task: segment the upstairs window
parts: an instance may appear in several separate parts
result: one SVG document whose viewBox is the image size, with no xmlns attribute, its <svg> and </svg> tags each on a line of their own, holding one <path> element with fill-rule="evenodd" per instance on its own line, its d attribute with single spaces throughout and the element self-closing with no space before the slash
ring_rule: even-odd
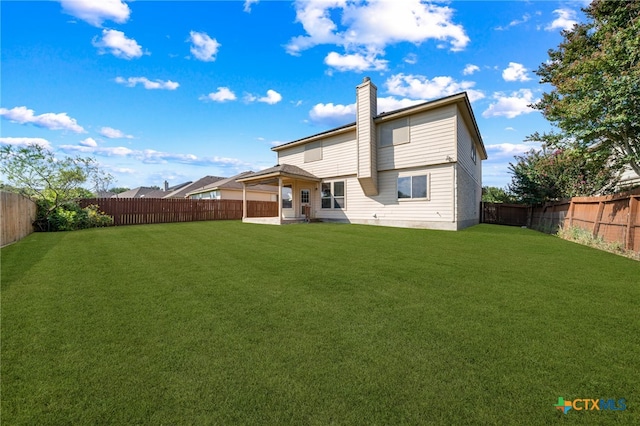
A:
<svg viewBox="0 0 640 426">
<path fill-rule="evenodd" d="M 418 175 L 414 176 L 399 177 L 397 183 L 397 192 L 399 200 L 416 199 L 427 199 L 427 175 Z"/>
<path fill-rule="evenodd" d="M 321 204 L 322 209 L 344 209 L 346 205 L 345 202 L 345 181 L 335 181 L 333 182 L 326 182 L 322 183 Z"/>
<path fill-rule="evenodd" d="M 305 163 L 322 160 L 322 142 L 316 142 L 310 143 L 305 145 L 304 158 Z"/>
<path fill-rule="evenodd" d="M 379 127 L 379 144 L 381 147 L 401 144 L 410 142 L 409 123 L 409 118 L 404 118 L 381 124 Z"/>
<path fill-rule="evenodd" d="M 476 163 L 477 157 L 477 151 L 474 143 L 472 141 L 471 146 L 471 158 L 474 163 Z"/>
</svg>

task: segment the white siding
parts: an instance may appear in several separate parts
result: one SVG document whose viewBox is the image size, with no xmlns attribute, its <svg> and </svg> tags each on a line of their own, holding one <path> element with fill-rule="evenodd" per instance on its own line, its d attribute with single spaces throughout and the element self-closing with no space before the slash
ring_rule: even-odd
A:
<svg viewBox="0 0 640 426">
<path fill-rule="evenodd" d="M 273 194 L 266 192 L 257 191 L 253 191 L 247 190 L 247 200 L 256 201 L 274 201 L 273 196 L 277 194 L 277 187 L 274 187 L 274 191 Z M 243 200 L 243 194 L 242 190 L 230 189 L 222 189 L 220 199 L 227 200 Z"/>
<path fill-rule="evenodd" d="M 358 178 L 366 194 L 372 196 L 378 194 L 377 181 L 377 156 L 376 129 L 373 117 L 377 115 L 377 88 L 367 78 L 363 83 L 357 87 L 357 99 L 356 126 L 358 150 L 357 156 Z"/>
<path fill-rule="evenodd" d="M 397 169 L 445 163 L 454 159 L 455 155 L 455 127 L 456 107 L 452 105 L 437 110 L 425 112 L 409 117 L 410 131 L 410 142 L 405 144 L 382 147 L 378 147 L 378 171 Z M 378 124 L 379 128 L 384 126 L 384 122 Z"/>
<path fill-rule="evenodd" d="M 357 173 L 357 148 L 355 130 L 344 134 L 331 137 L 322 141 L 322 160 L 316 161 L 309 163 L 304 163 L 304 145 L 290 148 L 278 152 L 278 163 L 298 166 L 320 178 L 325 178 L 335 176 L 343 176 Z"/>
<path fill-rule="evenodd" d="M 320 219 L 343 220 L 355 223 L 363 223 L 383 225 L 451 229 L 455 229 L 453 195 L 454 163 L 435 166 L 409 169 L 401 171 L 378 172 L 379 195 L 370 197 L 365 195 L 355 175 L 340 179 L 330 180 L 345 180 L 346 186 L 346 209 L 342 210 L 332 209 L 320 209 L 320 195 L 316 194 L 315 211 L 315 217 Z M 428 174 L 429 200 L 409 200 L 397 201 L 397 182 L 398 176 L 411 175 Z"/>
<path fill-rule="evenodd" d="M 481 198 L 482 187 L 481 178 L 482 172 L 480 154 L 480 147 L 476 146 L 476 161 L 474 162 L 471 155 L 474 142 L 468 129 L 460 113 L 457 118 L 457 159 L 456 184 L 456 205 L 458 228 L 459 229 L 479 223 L 479 206 Z"/>
</svg>

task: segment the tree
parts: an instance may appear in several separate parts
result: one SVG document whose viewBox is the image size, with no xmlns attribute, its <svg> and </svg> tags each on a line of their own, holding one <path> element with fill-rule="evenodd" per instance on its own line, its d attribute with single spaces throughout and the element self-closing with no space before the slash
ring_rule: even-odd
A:
<svg viewBox="0 0 640 426">
<path fill-rule="evenodd" d="M 56 158 L 52 152 L 38 145 L 17 148 L 10 145 L 0 147 L 0 172 L 6 179 L 10 187 L 14 188 L 24 195 L 36 200 L 38 207 L 38 222 L 47 224 L 45 228 L 49 229 L 53 218 L 60 217 L 66 218 L 67 222 L 75 217 L 79 208 L 76 199 L 91 197 L 92 193 L 82 185 L 88 183 L 93 184 L 94 188 L 98 189 L 112 180 L 111 176 L 103 172 L 93 158 L 67 157 L 60 159 Z M 64 223 L 61 229 L 70 229 L 71 225 Z"/>
<path fill-rule="evenodd" d="M 113 187 L 108 189 L 108 192 L 113 192 L 111 193 L 119 194 L 130 190 L 130 188 L 124 187 Z"/>
<path fill-rule="evenodd" d="M 610 162 L 607 154 L 597 150 L 584 150 L 576 148 L 548 150 L 544 145 L 542 150 L 532 150 L 521 156 L 516 156 L 516 163 L 509 164 L 509 170 L 512 175 L 512 181 L 508 188 L 511 193 L 520 201 L 525 203 L 534 204 L 577 196 L 588 196 L 605 193 L 612 191 L 618 179 L 618 168 Z"/>
<path fill-rule="evenodd" d="M 578 24 L 568 31 L 563 31 L 563 40 L 556 50 L 549 50 L 549 60 L 541 65 L 535 73 L 541 77 L 541 83 L 550 83 L 554 88 L 548 93 L 544 93 L 540 101 L 532 106 L 540 110 L 547 119 L 559 129 L 559 133 L 535 134 L 529 138 L 557 148 L 575 147 L 582 152 L 597 152 L 605 154 L 618 165 L 628 164 L 640 176 L 640 36 L 640 2 L 636 0 L 630 1 L 616 1 L 594 0 L 584 11 L 588 18 L 586 23 Z"/>
<path fill-rule="evenodd" d="M 516 201 L 512 194 L 511 194 L 506 190 L 502 188 L 487 186 L 482 188 L 482 201 L 492 203 L 512 203 Z"/>
</svg>

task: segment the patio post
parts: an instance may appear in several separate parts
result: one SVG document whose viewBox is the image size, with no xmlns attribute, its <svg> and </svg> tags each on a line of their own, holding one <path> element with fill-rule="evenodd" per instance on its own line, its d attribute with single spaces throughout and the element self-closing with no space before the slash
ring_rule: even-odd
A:
<svg viewBox="0 0 640 426">
<path fill-rule="evenodd" d="M 242 182 L 243 188 L 243 217 L 242 215 L 243 220 L 248 217 L 247 207 L 246 188 L 246 183 L 244 182 Z"/>
<path fill-rule="evenodd" d="M 278 177 L 278 216 L 280 223 L 282 220 L 282 192 L 283 188 L 282 181 L 282 177 Z"/>
</svg>

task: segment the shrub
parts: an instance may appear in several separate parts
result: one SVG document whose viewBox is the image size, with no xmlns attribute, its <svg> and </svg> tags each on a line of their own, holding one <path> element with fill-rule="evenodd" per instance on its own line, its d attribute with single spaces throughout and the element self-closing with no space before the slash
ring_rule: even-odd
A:
<svg viewBox="0 0 640 426">
<path fill-rule="evenodd" d="M 42 231 L 69 231 L 97 227 L 109 226 L 113 224 L 113 219 L 99 210 L 99 206 L 95 205 L 90 205 L 84 208 L 80 207 L 77 202 L 66 202 L 52 209 L 50 203 L 45 200 L 38 200 L 38 212 L 36 221 L 34 224 L 37 230 Z"/>
</svg>

